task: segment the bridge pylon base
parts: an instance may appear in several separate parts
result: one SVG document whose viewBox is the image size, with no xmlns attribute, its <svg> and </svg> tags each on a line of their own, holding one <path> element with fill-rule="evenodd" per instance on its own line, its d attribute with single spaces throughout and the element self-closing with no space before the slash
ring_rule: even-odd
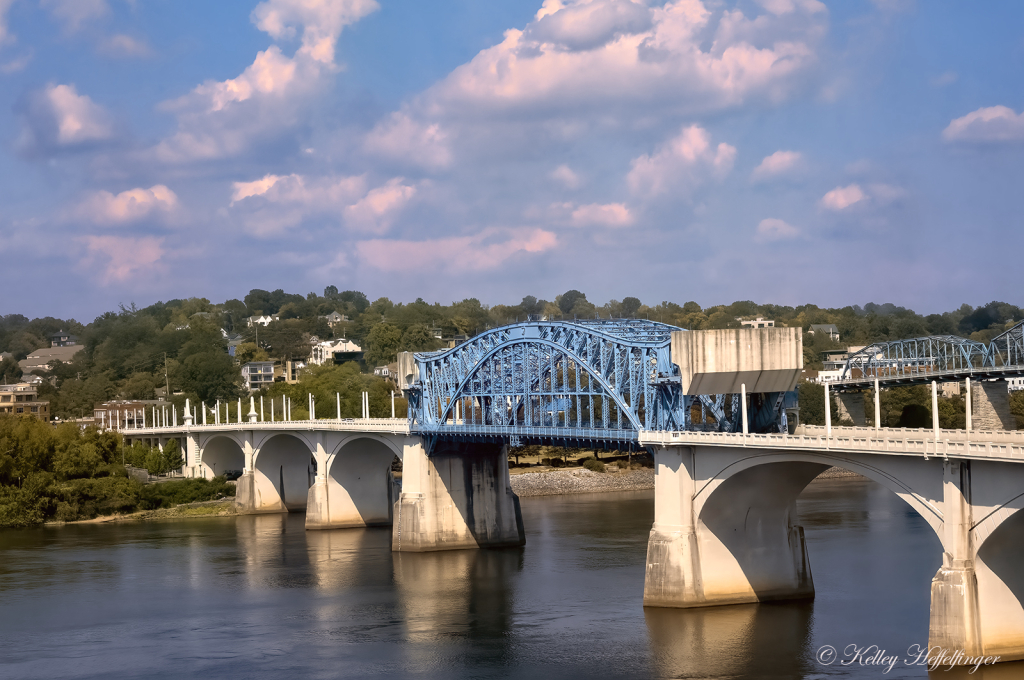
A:
<svg viewBox="0 0 1024 680">
<path fill-rule="evenodd" d="M 407 447 L 403 460 L 403 491 L 395 504 L 392 549 L 398 552 L 421 552 L 489 547 L 511 547 L 525 545 L 525 531 L 518 497 L 510 490 L 506 448 L 480 444 L 442 444 L 431 456 L 427 457 L 421 445 Z"/>
</svg>

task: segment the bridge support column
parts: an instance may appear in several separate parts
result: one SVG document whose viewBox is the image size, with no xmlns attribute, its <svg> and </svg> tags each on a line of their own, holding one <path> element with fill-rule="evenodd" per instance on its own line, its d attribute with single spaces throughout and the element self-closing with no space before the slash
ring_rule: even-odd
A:
<svg viewBox="0 0 1024 680">
<path fill-rule="evenodd" d="M 970 532 L 972 521 L 970 498 L 970 463 L 955 461 L 948 461 L 943 463 L 943 563 L 932 581 L 929 635 L 929 646 L 938 647 L 952 653 L 960 651 L 969 656 L 982 654 L 978 584 Z"/>
<path fill-rule="evenodd" d="M 975 381 L 971 380 L 972 426 L 974 430 L 1015 430 L 1015 419 L 1010 410 L 1007 384 L 1004 380 L 988 381 Z"/>
<path fill-rule="evenodd" d="M 796 499 L 803 487 L 828 466 L 799 462 L 763 465 L 736 473 L 711 492 L 698 511 L 696 500 L 709 480 L 696 480 L 694 472 L 702 452 L 701 446 L 663 447 L 656 450 L 655 521 L 649 539 L 643 605 L 682 608 L 813 597 L 814 591 L 802 528 L 791 524 Z"/>
<path fill-rule="evenodd" d="M 196 435 L 190 433 L 186 433 L 183 444 L 185 462 L 184 463 L 184 475 L 188 477 L 196 477 L 200 476 L 198 464 L 198 444 Z"/>
<path fill-rule="evenodd" d="M 850 420 L 855 426 L 862 427 L 866 427 L 865 401 L 864 394 L 859 392 L 841 392 L 836 395 L 839 416 L 841 420 Z"/>
<path fill-rule="evenodd" d="M 486 547 L 521 546 L 525 544 L 525 532 L 518 498 L 510 489 L 506 447 L 496 445 L 439 443 L 433 455 L 428 457 L 421 442 L 416 438 L 410 438 L 404 449 L 401 495 L 395 505 L 392 550 L 402 552 L 421 552 Z"/>
<path fill-rule="evenodd" d="M 256 512 L 254 462 L 253 432 L 249 430 L 246 434 L 243 446 L 244 460 L 244 467 L 242 476 L 236 482 L 236 489 L 235 504 L 239 514 L 247 514 Z"/>
</svg>

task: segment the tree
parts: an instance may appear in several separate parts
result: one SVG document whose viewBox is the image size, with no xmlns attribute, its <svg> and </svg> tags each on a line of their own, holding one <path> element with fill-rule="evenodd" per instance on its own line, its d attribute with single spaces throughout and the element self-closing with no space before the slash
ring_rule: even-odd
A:
<svg viewBox="0 0 1024 680">
<path fill-rule="evenodd" d="M 122 387 L 121 393 L 125 399 L 153 399 L 155 395 L 155 391 L 157 383 L 153 376 L 147 373 L 135 373 L 125 381 Z"/>
<path fill-rule="evenodd" d="M 399 347 L 399 351 L 408 351 L 412 352 L 423 351 L 432 351 L 439 348 L 440 343 L 428 327 L 421 324 L 417 324 L 409 327 L 402 335 Z"/>
<path fill-rule="evenodd" d="M 397 351 L 401 345 L 402 333 L 396 326 L 386 322 L 381 322 L 374 326 L 370 331 L 365 340 L 364 357 L 367 366 L 375 366 L 386 365 L 395 361 L 397 357 Z"/>
<path fill-rule="evenodd" d="M 22 370 L 16 361 L 12 358 L 4 358 L 0 363 L 0 380 L 5 384 L 13 384 L 19 382 L 23 374 Z"/>
<path fill-rule="evenodd" d="M 635 297 L 627 297 L 622 300 L 621 307 L 621 312 L 623 317 L 628 318 L 633 318 L 642 305 L 641 301 Z"/>
<path fill-rule="evenodd" d="M 171 439 L 164 445 L 162 455 L 162 473 L 164 473 L 180 469 L 184 464 L 181 450 L 177 439 Z"/>
<path fill-rule="evenodd" d="M 559 308 L 564 315 L 569 315 L 579 300 L 586 300 L 586 295 L 577 290 L 573 289 L 564 293 L 558 298 L 557 303 Z"/>
<path fill-rule="evenodd" d="M 206 402 L 218 399 L 228 400 L 238 395 L 241 383 L 241 375 L 230 356 L 218 351 L 194 354 L 188 357 L 181 364 L 178 377 L 182 388 L 185 392 L 193 394 L 201 401 Z"/>
<path fill-rule="evenodd" d="M 338 297 L 339 293 L 337 286 L 329 285 L 324 288 L 323 298 L 334 299 Z"/>
<path fill-rule="evenodd" d="M 268 353 L 263 349 L 259 347 L 253 342 L 242 342 L 237 345 L 235 349 L 235 358 L 239 363 L 243 365 L 253 361 L 267 361 L 269 357 Z"/>
</svg>

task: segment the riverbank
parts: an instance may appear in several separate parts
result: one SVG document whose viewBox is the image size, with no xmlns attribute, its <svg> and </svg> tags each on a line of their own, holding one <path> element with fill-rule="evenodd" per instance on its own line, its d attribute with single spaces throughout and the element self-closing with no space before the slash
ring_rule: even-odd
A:
<svg viewBox="0 0 1024 680">
<path fill-rule="evenodd" d="M 184 504 L 171 508 L 161 508 L 153 510 L 145 510 L 131 513 L 100 516 L 90 519 L 66 522 L 52 521 L 45 524 L 49 526 L 57 526 L 67 524 L 92 524 L 184 519 L 236 515 L 237 513 L 233 499 L 219 500 Z"/>
</svg>

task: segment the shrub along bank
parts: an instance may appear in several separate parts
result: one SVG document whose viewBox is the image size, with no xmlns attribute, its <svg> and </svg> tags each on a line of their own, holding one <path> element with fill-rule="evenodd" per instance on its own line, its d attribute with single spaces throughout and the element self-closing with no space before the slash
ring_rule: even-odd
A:
<svg viewBox="0 0 1024 680">
<path fill-rule="evenodd" d="M 141 445 L 125 446 L 119 434 L 100 432 L 92 427 L 83 431 L 73 424 L 53 426 L 29 416 L 0 415 L 0 527 L 27 527 L 51 520 L 71 521 L 118 513 L 172 506 L 176 504 L 207 500 L 233 495 L 235 489 L 220 478 L 213 480 L 177 480 L 154 485 L 144 485 L 126 475 L 124 464 L 144 467 L 156 475 L 181 466 L 181 456 L 176 442 L 162 451 Z"/>
</svg>

